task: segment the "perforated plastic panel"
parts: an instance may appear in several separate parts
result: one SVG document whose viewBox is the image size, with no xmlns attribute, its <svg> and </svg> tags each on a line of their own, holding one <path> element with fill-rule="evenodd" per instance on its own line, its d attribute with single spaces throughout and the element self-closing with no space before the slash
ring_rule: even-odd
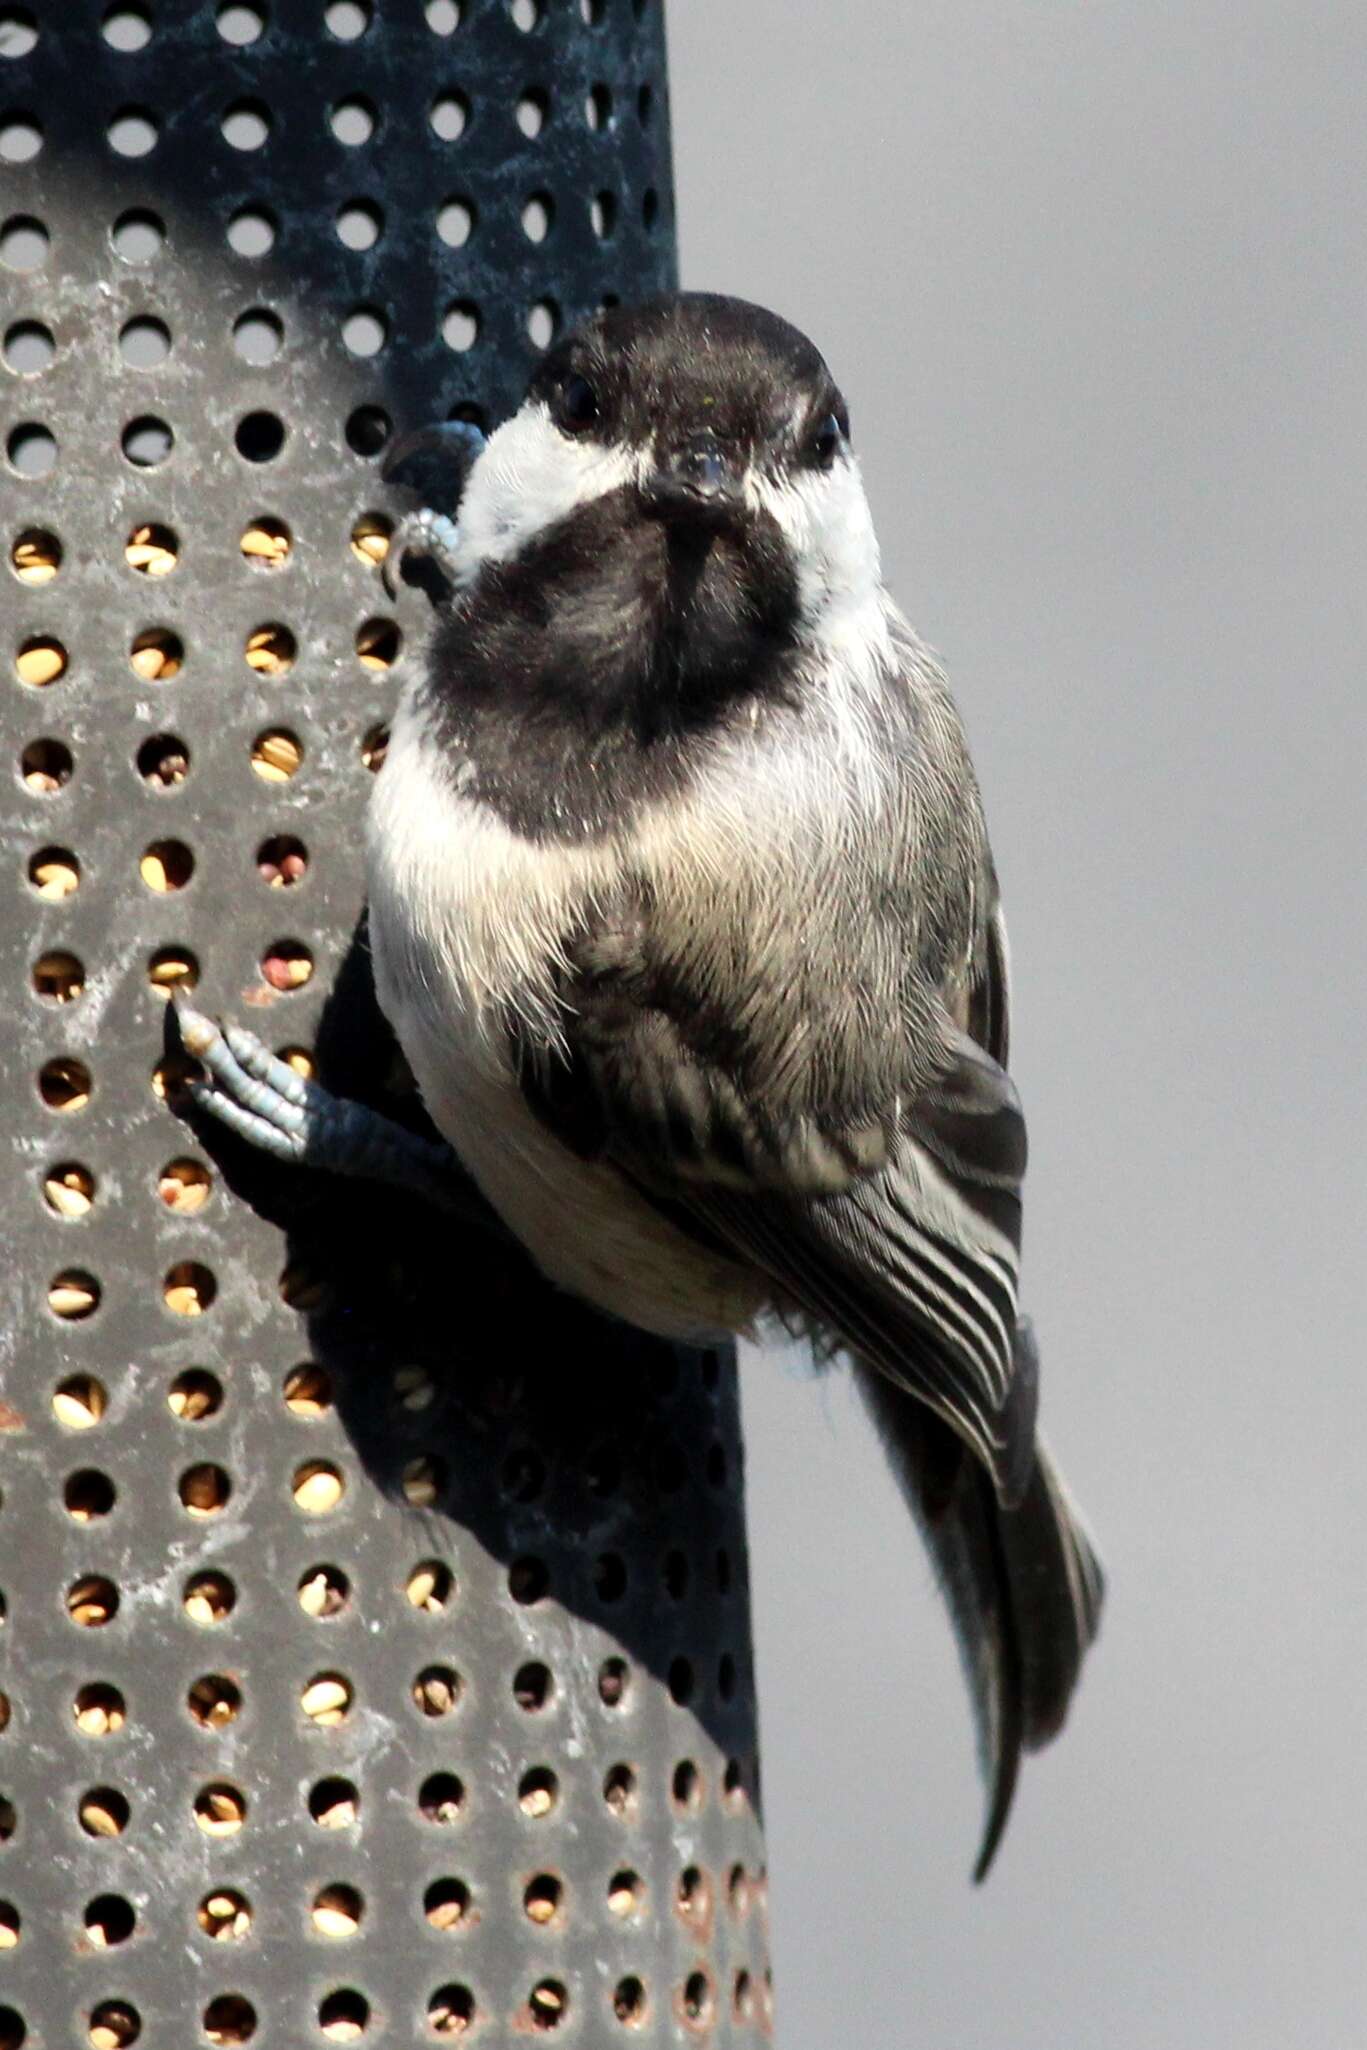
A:
<svg viewBox="0 0 1367 2050">
<path fill-rule="evenodd" d="M 397 683 L 425 628 L 425 599 L 387 603 L 376 568 L 402 499 L 377 474 L 393 430 L 463 410 L 494 418 L 514 403 L 538 345 L 602 300 L 670 283 L 675 265 L 659 0 L 444 0 L 97 8 L 87 0 L 0 4 L 0 467 L 4 878 L 0 889 L 7 1265 L 0 1361 L 0 2048 L 371 2041 L 748 2042 L 770 2026 L 734 1364 L 645 1341 L 548 1292 L 525 1265 L 404 1198 L 276 1169 L 181 1118 L 167 991 L 181 981 L 340 1088 L 421 1120 L 370 994 L 361 912 L 360 824 Z"/>
</svg>

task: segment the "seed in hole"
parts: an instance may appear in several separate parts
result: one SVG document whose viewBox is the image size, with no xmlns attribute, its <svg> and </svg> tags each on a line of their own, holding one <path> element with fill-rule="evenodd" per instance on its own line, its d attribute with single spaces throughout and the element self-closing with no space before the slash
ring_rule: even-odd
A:
<svg viewBox="0 0 1367 2050">
<path fill-rule="evenodd" d="M 424 1819 L 435 1824 L 448 1825 L 458 1821 L 465 1799 L 465 1791 L 462 1781 L 449 1771 L 431 1774 L 423 1783 L 418 1794 L 418 1807 Z"/>
<path fill-rule="evenodd" d="M 277 835 L 263 842 L 257 851 L 256 859 L 258 872 L 271 887 L 288 887 L 301 880 L 307 869 L 308 857 L 303 843 L 291 835 Z"/>
<path fill-rule="evenodd" d="M 220 1889 L 207 1894 L 200 1902 L 195 1915 L 202 1932 L 213 1941 L 238 1941 L 248 1936 L 252 1922 L 252 1910 L 245 1896 L 235 1890 Z"/>
<path fill-rule="evenodd" d="M 120 1896 L 108 1894 L 93 1899 L 86 1907 L 83 1920 L 88 1942 L 96 1949 L 112 1947 L 126 1941 L 133 1933 L 136 1918 L 131 1904 Z"/>
<path fill-rule="evenodd" d="M 531 1661 L 519 1668 L 514 1678 L 513 1693 L 517 1705 L 526 1712 L 538 1712 L 544 1709 L 552 1697 L 553 1681 L 549 1668 L 541 1662 Z"/>
<path fill-rule="evenodd" d="M 347 1606 L 350 1590 L 349 1578 L 341 1569 L 331 1565 L 319 1565 L 305 1570 L 297 1584 L 297 1597 L 302 1610 L 315 1619 L 326 1619 L 338 1614 Z"/>
<path fill-rule="evenodd" d="M 210 1308 L 217 1294 L 217 1283 L 211 1271 L 200 1263 L 185 1260 L 167 1271 L 163 1287 L 163 1299 L 167 1308 L 174 1314 L 189 1317 L 200 1316 Z"/>
<path fill-rule="evenodd" d="M 261 957 L 261 972 L 264 980 L 277 991 L 288 993 L 303 987 L 313 978 L 314 966 L 310 951 L 299 940 L 283 939 L 278 941 Z"/>
<path fill-rule="evenodd" d="M 458 1674 L 449 1666 L 436 1665 L 425 1668 L 414 1680 L 411 1692 L 415 1705 L 424 1716 L 434 1718 L 446 1715 L 456 1706 L 461 1690 L 461 1682 Z"/>
<path fill-rule="evenodd" d="M 31 586 L 42 586 L 57 577 L 63 558 L 62 544 L 52 532 L 41 529 L 28 529 L 15 538 L 10 551 L 10 561 L 13 572 L 20 581 Z"/>
<path fill-rule="evenodd" d="M 680 1874 L 676 1891 L 676 1906 L 680 1915 L 687 1923 L 696 1928 L 705 1926 L 710 1914 L 712 1893 L 710 1880 L 697 1866 L 689 1866 Z"/>
<path fill-rule="evenodd" d="M 194 857 L 188 846 L 177 840 L 161 840 L 150 845 L 141 858 L 139 866 L 143 882 L 150 889 L 160 894 L 172 893 L 186 886 L 194 871 Z"/>
<path fill-rule="evenodd" d="M 642 2026 L 647 2017 L 648 2008 L 646 1991 L 643 1982 L 636 1976 L 630 1975 L 618 1981 L 613 1994 L 613 2011 L 616 2018 L 625 2026 L 635 2028 Z"/>
<path fill-rule="evenodd" d="M 16 672 L 21 682 L 36 687 L 45 687 L 59 680 L 67 671 L 68 659 L 65 647 L 56 639 L 46 636 L 35 636 L 23 641 L 14 660 Z"/>
<path fill-rule="evenodd" d="M 436 1384 L 430 1372 L 425 1366 L 413 1365 L 399 1369 L 394 1377 L 394 1389 L 401 1406 L 409 1412 L 418 1413 L 430 1408 L 436 1396 Z"/>
<path fill-rule="evenodd" d="M 25 786 L 33 795 L 52 795 L 68 782 L 73 771 L 73 757 L 64 743 L 44 737 L 29 744 L 20 756 L 20 773 Z"/>
<path fill-rule="evenodd" d="M 243 532 L 239 545 L 242 556 L 250 567 L 271 570 L 281 568 L 289 559 L 292 549 L 292 536 L 286 524 L 279 519 L 262 516 L 254 520 Z"/>
<path fill-rule="evenodd" d="M 543 1873 L 533 1877 L 524 1889 L 523 1906 L 528 1919 L 539 1925 L 546 1925 L 554 1919 L 560 1907 L 563 1896 L 562 1882 L 552 1875 Z"/>
<path fill-rule="evenodd" d="M 290 1046 L 277 1050 L 277 1056 L 296 1074 L 306 1080 L 316 1079 L 316 1063 L 313 1056 L 307 1049 L 296 1046 Z"/>
<path fill-rule="evenodd" d="M 462 1881 L 450 1879 L 439 1879 L 427 1887 L 423 1899 L 425 1917 L 431 1926 L 444 1932 L 454 1929 L 464 1920 L 470 1908 L 470 1890 Z"/>
<path fill-rule="evenodd" d="M 80 886 L 80 862 L 68 847 L 43 847 L 29 858 L 29 880 L 39 895 L 54 903 L 74 895 Z"/>
<path fill-rule="evenodd" d="M 97 1521 L 111 1512 L 116 1500 L 115 1486 L 107 1474 L 92 1468 L 79 1470 L 68 1477 L 63 1488 L 64 1505 L 72 1520 L 83 1524 Z"/>
<path fill-rule="evenodd" d="M 108 1625 L 119 1612 L 119 1595 L 114 1583 L 103 1576 L 87 1575 L 73 1583 L 66 1594 L 66 1610 L 71 1621 L 81 1628 L 99 1628 Z"/>
<path fill-rule="evenodd" d="M 171 790 L 183 783 L 189 771 L 190 758 L 187 746 L 179 737 L 169 734 L 156 734 L 142 743 L 136 757 L 136 766 L 143 780 L 158 790 Z"/>
<path fill-rule="evenodd" d="M 313 1362 L 307 1362 L 289 1370 L 283 1386 L 282 1395 L 285 1405 L 293 1415 L 313 1420 L 325 1416 L 332 1407 L 333 1397 L 330 1377 L 325 1369 Z"/>
<path fill-rule="evenodd" d="M 211 1627 L 225 1620 L 236 1606 L 236 1589 L 230 1578 L 221 1572 L 204 1571 L 195 1575 L 185 1584 L 183 1596 L 184 1611 L 191 1620 L 201 1627 Z"/>
<path fill-rule="evenodd" d="M 253 771 L 266 782 L 282 782 L 290 779 L 300 767 L 303 757 L 302 745 L 294 734 L 284 729 L 270 729 L 259 734 L 253 744 L 251 759 Z"/>
<path fill-rule="evenodd" d="M 78 957 L 66 951 L 54 951 L 42 954 L 33 965 L 32 984 L 35 994 L 44 999 L 59 1004 L 71 1002 L 79 998 L 85 987 L 84 969 Z"/>
<path fill-rule="evenodd" d="M 410 1506 L 429 1507 L 435 1504 L 445 1484 L 446 1474 L 444 1463 L 432 1455 L 422 1455 L 406 1463 L 402 1471 L 401 1484 L 404 1499 Z"/>
<path fill-rule="evenodd" d="M 183 643 L 178 635 L 168 629 L 154 628 L 139 633 L 130 646 L 130 663 L 139 676 L 148 681 L 168 681 L 179 673 L 183 665 L 185 652 Z"/>
<path fill-rule="evenodd" d="M 153 577 L 161 577 L 173 572 L 178 560 L 180 543 L 172 529 L 158 524 L 144 524 L 133 528 L 125 545 L 124 554 L 126 563 L 138 573 Z"/>
<path fill-rule="evenodd" d="M 315 1460 L 303 1463 L 295 1470 L 292 1482 L 292 1492 L 295 1503 L 303 1512 L 313 1515 L 325 1514 L 335 1509 L 342 1498 L 345 1485 L 341 1471 L 329 1462 Z"/>
<path fill-rule="evenodd" d="M 288 1308 L 309 1315 L 323 1307 L 329 1297 L 327 1282 L 302 1263 L 291 1263 L 281 1274 L 278 1285 L 281 1300 Z"/>
<path fill-rule="evenodd" d="M 451 1599 L 453 1591 L 453 1576 L 450 1568 L 441 1561 L 432 1560 L 423 1562 L 413 1569 L 405 1585 L 405 1595 L 411 1606 L 428 1614 L 441 1614 Z"/>
<path fill-rule="evenodd" d="M 318 2022 L 322 2034 L 332 2041 L 339 2042 L 354 2041 L 364 2033 L 369 2023 L 370 2015 L 369 2003 L 357 1989 L 345 1988 L 335 1990 L 324 1998 L 318 2008 Z"/>
<path fill-rule="evenodd" d="M 613 1708 L 620 1707 L 625 1701 L 629 1686 L 629 1668 L 626 1661 L 619 1657 L 611 1657 L 603 1662 L 599 1669 L 598 1684 L 599 1696 L 604 1705 Z"/>
<path fill-rule="evenodd" d="M 252 2003 L 242 1995 L 231 1993 L 217 1996 L 204 2008 L 202 2019 L 203 2032 L 211 2042 L 221 2045 L 237 2045 L 247 2042 L 254 2035 L 257 2025 L 257 2015 Z"/>
<path fill-rule="evenodd" d="M 275 415 L 263 409 L 248 414 L 240 420 L 235 431 L 234 442 L 238 453 L 248 462 L 262 463 L 274 460 L 284 446 L 286 432 L 284 423 Z"/>
<path fill-rule="evenodd" d="M 201 1421 L 217 1413 L 223 1402 L 222 1385 L 213 1374 L 204 1369 L 189 1369 L 176 1376 L 168 1391 L 167 1400 L 172 1413 L 182 1422 L 193 1423 Z"/>
<path fill-rule="evenodd" d="M 362 624 L 357 633 L 355 644 L 357 656 L 369 668 L 380 671 L 388 670 L 398 660 L 402 646 L 402 638 L 396 622 L 382 618 L 372 618 Z"/>
<path fill-rule="evenodd" d="M 691 1760 L 683 1760 L 676 1766 L 671 1783 L 672 1798 L 677 1808 L 695 1811 L 701 1807 L 703 1799 L 703 1782 L 697 1766 Z"/>
<path fill-rule="evenodd" d="M 615 1873 L 609 1882 L 607 1897 L 609 1909 L 613 1915 L 623 1919 L 636 1916 L 640 1913 L 644 1900 L 644 1887 L 639 1875 L 631 1869 L 622 1869 Z"/>
<path fill-rule="evenodd" d="M 348 1885 L 334 1884 L 321 1889 L 315 1896 L 311 1910 L 311 1920 L 319 1933 L 333 1940 L 345 1940 L 355 1935 L 359 1928 L 364 1910 L 363 1898 L 358 1890 Z"/>
<path fill-rule="evenodd" d="M 130 1807 L 127 1798 L 118 1790 L 108 1787 L 95 1787 L 81 1796 L 77 1808 L 78 1821 L 85 1834 L 95 1839 L 113 1839 L 124 1833 L 130 1821 Z"/>
<path fill-rule="evenodd" d="M 16 1948 L 19 1942 L 22 1923 L 19 1911 L 10 1901 L 0 1900 L 0 1952 Z M 0 31 L 3 31 L 3 19 L 0 19 Z"/>
<path fill-rule="evenodd" d="M 462 1985 L 452 1984 L 440 1987 L 432 1994 L 427 2006 L 428 2027 L 434 2035 L 441 2037 L 457 2036 L 466 2032 L 472 2025 L 476 2016 L 476 2004 L 471 1989 Z"/>
<path fill-rule="evenodd" d="M 91 1683 L 80 1688 L 74 1697 L 73 1714 L 77 1727 L 84 1736 L 101 1737 L 118 1733 L 125 1727 L 126 1707 L 123 1695 L 116 1687 L 103 1683 Z"/>
<path fill-rule="evenodd" d="M 199 1790 L 193 1805 L 193 1812 L 198 1826 L 204 1834 L 215 1837 L 231 1836 L 242 1829 L 247 1813 L 247 1802 L 240 1790 L 228 1783 L 212 1783 Z"/>
<path fill-rule="evenodd" d="M 557 1980 L 543 1979 L 534 1986 L 529 1997 L 528 2007 L 533 2028 L 543 2032 L 558 2028 L 564 2020 L 568 2011 L 568 1996 L 565 1986 Z"/>
<path fill-rule="evenodd" d="M 246 638 L 244 652 L 247 665 L 260 674 L 272 676 L 284 674 L 292 667 L 297 655 L 297 645 L 294 636 L 288 628 L 277 623 L 270 623 L 252 630 Z"/>
<path fill-rule="evenodd" d="M 156 1065 L 151 1076 L 152 1091 L 159 1101 L 164 1102 L 173 1108 L 182 1107 L 186 1104 L 191 1083 L 203 1079 L 203 1071 L 199 1063 L 182 1052 L 167 1057 Z"/>
<path fill-rule="evenodd" d="M 242 1695 L 236 1683 L 224 1675 L 212 1674 L 203 1676 L 193 1682 L 187 1692 L 187 1706 L 192 1719 L 203 1728 L 214 1730 L 225 1728 L 237 1718 L 242 1709 Z"/>
<path fill-rule="evenodd" d="M 319 1827 L 334 1830 L 348 1827 L 356 1821 L 360 1806 L 360 1794 L 354 1783 L 344 1778 L 334 1777 L 317 1782 L 309 1792 L 308 1807 L 311 1818 Z"/>
<path fill-rule="evenodd" d="M 314 1676 L 306 1685 L 300 1696 L 300 1705 L 306 1717 L 320 1727 L 334 1727 L 344 1722 L 353 1707 L 354 1693 L 348 1680 L 338 1673 L 325 1673 Z"/>
<path fill-rule="evenodd" d="M 682 2005 L 686 2022 L 695 2025 L 703 2025 L 710 2020 L 713 2004 L 712 1984 L 704 1971 L 695 1971 L 686 1979 L 682 1993 Z"/>
<path fill-rule="evenodd" d="M 722 1787 L 723 1802 L 730 1809 L 735 1810 L 745 1807 L 747 1799 L 743 1770 L 740 1760 L 732 1758 L 728 1760 L 723 1776 Z"/>
<path fill-rule="evenodd" d="M 635 1811 L 638 1799 L 636 1774 L 628 1764 L 617 1764 L 606 1773 L 603 1785 L 603 1796 L 606 1804 L 614 1814 L 623 1819 Z"/>
<path fill-rule="evenodd" d="M 201 1462 L 185 1470 L 178 1483 L 179 1500 L 188 1513 L 199 1518 L 205 1518 L 221 1513 L 226 1506 L 231 1493 L 231 1482 L 226 1470 L 212 1462 Z"/>
<path fill-rule="evenodd" d="M 127 2050 L 140 2036 L 142 2023 L 138 2010 L 125 2000 L 109 1999 L 99 2003 L 91 2010 L 88 2038 L 91 2050 Z"/>
<path fill-rule="evenodd" d="M 92 1084 L 89 1068 L 75 1058 L 59 1057 L 44 1064 L 38 1079 L 39 1093 L 44 1103 L 54 1110 L 71 1113 L 84 1109 L 90 1099 Z"/>
<path fill-rule="evenodd" d="M 387 556 L 393 529 L 393 522 L 382 514 L 364 514 L 356 521 L 351 530 L 350 544 L 353 555 L 369 568 L 382 565 Z"/>
<path fill-rule="evenodd" d="M 120 440 L 121 450 L 127 460 L 136 467 L 147 469 L 158 467 L 170 456 L 174 446 L 174 432 L 167 423 L 156 416 L 144 415 L 131 420 L 124 428 Z"/>
<path fill-rule="evenodd" d="M 67 1378 L 55 1390 L 52 1399 L 53 1414 L 59 1423 L 70 1430 L 84 1430 L 92 1428 L 103 1418 L 108 1406 L 108 1397 L 104 1385 L 89 1374 L 78 1374 Z"/>
<path fill-rule="evenodd" d="M 86 1215 L 93 1204 L 96 1186 L 95 1177 L 83 1164 L 63 1162 L 49 1169 L 43 1179 L 43 1194 L 48 1207 L 61 1216 L 74 1219 Z"/>
<path fill-rule="evenodd" d="M 520 1780 L 518 1793 L 519 1805 L 523 1813 L 534 1819 L 540 1819 L 551 1812 L 559 1799 L 559 1785 L 557 1777 L 551 1769 L 538 1767 L 528 1770 Z"/>
<path fill-rule="evenodd" d="M 158 1194 L 163 1205 L 177 1215 L 196 1215 L 207 1202 L 212 1191 L 212 1177 L 210 1171 L 200 1162 L 187 1158 L 171 1160 L 160 1171 L 157 1184 Z"/>
</svg>

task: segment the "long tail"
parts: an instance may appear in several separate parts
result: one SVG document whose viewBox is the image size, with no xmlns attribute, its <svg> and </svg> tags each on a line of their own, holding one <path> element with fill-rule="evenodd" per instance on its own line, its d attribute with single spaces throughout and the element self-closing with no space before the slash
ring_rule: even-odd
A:
<svg viewBox="0 0 1367 2050">
<path fill-rule="evenodd" d="M 1098 1630 L 1104 1583 L 1096 1553 L 1042 1441 L 1037 1440 L 1034 1467 L 1018 1507 L 1002 1509 L 986 1470 L 939 1417 L 872 1367 L 856 1362 L 856 1376 L 910 1506 L 926 1538 L 953 1622 L 974 1706 L 980 1759 L 989 1794 L 985 1827 L 974 1873 L 975 1882 L 985 1878 L 1006 1824 L 1023 1749 L 1040 1748 L 1061 1729 L 1085 1654 Z"/>
</svg>

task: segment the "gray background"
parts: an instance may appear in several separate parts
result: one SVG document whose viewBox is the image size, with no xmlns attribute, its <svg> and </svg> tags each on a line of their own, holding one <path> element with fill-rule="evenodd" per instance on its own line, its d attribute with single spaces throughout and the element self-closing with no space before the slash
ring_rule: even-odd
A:
<svg viewBox="0 0 1367 2050">
<path fill-rule="evenodd" d="M 1063 1742 L 1030 1765 L 997 1871 L 977 1895 L 966 1882 L 980 1812 L 959 1677 L 924 1562 L 843 1381 L 812 1385 L 801 1363 L 751 1357 L 744 1373 L 781 2043 L 789 2050 L 850 2045 L 1350 2050 L 1366 2041 L 1363 1466 L 1361 977 L 1367 528 L 1363 194 L 1367 187 L 1367 15 L 1343 4 L 964 5 L 960 0 L 818 8 L 781 0 L 674 0 L 670 29 L 684 280 L 768 301 L 814 334 L 847 391 L 893 591 L 947 661 L 969 721 L 1007 895 L 1017 967 L 1017 1066 L 1032 1124 L 1026 1289 L 1045 1344 L 1047 1425 L 1102 1540 L 1112 1584 L 1106 1627 Z"/>
</svg>

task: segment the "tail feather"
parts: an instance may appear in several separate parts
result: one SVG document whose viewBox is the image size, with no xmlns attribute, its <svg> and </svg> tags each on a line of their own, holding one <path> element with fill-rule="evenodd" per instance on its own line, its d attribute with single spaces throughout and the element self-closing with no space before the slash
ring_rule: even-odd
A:
<svg viewBox="0 0 1367 2050">
<path fill-rule="evenodd" d="M 874 1369 L 860 1363 L 856 1376 L 907 1499 L 927 1540 L 951 1617 L 974 1708 L 981 1764 L 988 1792 L 984 1830 L 974 1872 L 975 1882 L 985 1878 L 1006 1825 L 1023 1750 L 1044 1746 L 1061 1728 L 1087 1650 L 1097 1633 L 1105 1584 L 1095 1551 L 1044 1445 L 1037 1440 L 1033 1470 L 1016 1507 L 1001 1506 L 987 1471 L 937 1415 Z"/>
</svg>

